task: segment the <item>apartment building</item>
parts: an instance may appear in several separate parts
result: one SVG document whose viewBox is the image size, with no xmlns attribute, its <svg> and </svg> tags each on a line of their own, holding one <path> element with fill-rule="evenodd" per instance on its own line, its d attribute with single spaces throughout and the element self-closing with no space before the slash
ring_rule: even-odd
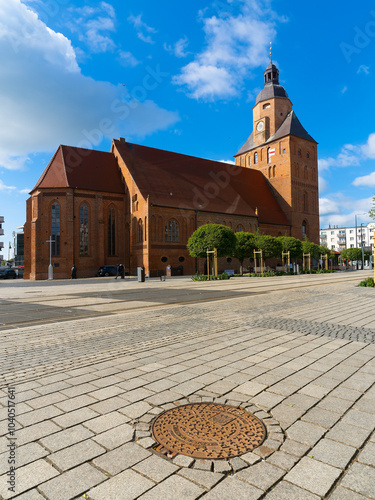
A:
<svg viewBox="0 0 375 500">
<path fill-rule="evenodd" d="M 320 229 L 320 244 L 326 246 L 332 250 L 340 252 L 346 248 L 359 248 L 363 245 L 366 249 L 374 251 L 374 242 L 373 238 L 374 236 L 375 222 L 370 223 L 351 227 L 330 226 L 327 228 Z"/>
</svg>

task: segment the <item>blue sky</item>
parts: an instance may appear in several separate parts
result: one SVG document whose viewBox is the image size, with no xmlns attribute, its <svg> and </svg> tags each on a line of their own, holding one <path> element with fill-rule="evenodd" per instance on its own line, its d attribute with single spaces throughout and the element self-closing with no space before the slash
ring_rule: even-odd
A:
<svg viewBox="0 0 375 500">
<path fill-rule="evenodd" d="M 318 0 L 313 3 L 299 2 L 244 0 L 175 2 L 163 0 L 82 1 L 54 0 L 0 0 L 0 214 L 5 216 L 5 236 L 0 238 L 7 246 L 13 230 L 25 222 L 25 201 L 59 143 L 108 150 L 112 139 L 121 136 L 132 142 L 216 160 L 230 160 L 251 132 L 254 101 L 263 84 L 263 72 L 269 61 L 269 42 L 273 41 L 273 58 L 280 71 L 280 82 L 286 89 L 301 122 L 319 144 L 320 200 L 321 224 L 353 225 L 355 215 L 369 211 L 375 188 L 375 101 L 374 97 L 375 9 L 373 2 L 361 1 L 356 8 L 347 0 L 337 3 Z M 360 215 L 359 222 L 369 222 L 367 215 Z"/>
</svg>

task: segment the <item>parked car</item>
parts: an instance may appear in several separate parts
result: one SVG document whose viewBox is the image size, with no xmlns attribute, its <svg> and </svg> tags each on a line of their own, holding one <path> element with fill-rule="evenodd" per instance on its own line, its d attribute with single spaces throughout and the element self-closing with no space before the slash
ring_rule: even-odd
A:
<svg viewBox="0 0 375 500">
<path fill-rule="evenodd" d="M 107 265 L 100 267 L 100 268 L 98 272 L 98 276 L 116 276 L 117 272 L 117 266 Z"/>
<path fill-rule="evenodd" d="M 17 278 L 17 274 L 15 270 L 13 269 L 6 269 L 0 272 L 0 279 L 15 279 Z"/>
</svg>

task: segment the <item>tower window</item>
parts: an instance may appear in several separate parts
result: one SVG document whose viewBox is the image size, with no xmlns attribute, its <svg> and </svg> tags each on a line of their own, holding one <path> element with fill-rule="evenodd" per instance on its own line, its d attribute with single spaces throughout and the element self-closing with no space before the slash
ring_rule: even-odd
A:
<svg viewBox="0 0 375 500">
<path fill-rule="evenodd" d="M 309 158 L 310 156 L 310 154 L 308 153 L 306 153 L 306 158 Z"/>
<path fill-rule="evenodd" d="M 111 256 L 115 256 L 116 254 L 116 212 L 114 207 L 109 208 L 108 221 L 108 255 Z"/>
<path fill-rule="evenodd" d="M 251 166 L 251 156 L 249 156 L 248 159 L 248 166 Z"/>
<path fill-rule="evenodd" d="M 80 208 L 80 255 L 88 255 L 89 238 L 88 229 L 88 208 L 86 204 L 82 204 Z"/>
<path fill-rule="evenodd" d="M 263 105 L 263 109 L 269 109 L 271 107 L 270 103 L 267 103 Z"/>
<path fill-rule="evenodd" d="M 268 177 L 271 178 L 272 167 L 270 166 L 268 169 Z"/>
<path fill-rule="evenodd" d="M 273 169 L 273 177 L 275 177 L 276 173 L 276 167 L 274 164 Z"/>
<path fill-rule="evenodd" d="M 258 162 L 258 153 L 256 153 L 258 152 L 254 153 L 254 164 L 257 164 Z"/>
<path fill-rule="evenodd" d="M 284 148 L 282 151 L 282 153 L 286 153 L 286 149 Z"/>
<path fill-rule="evenodd" d="M 298 152 L 298 156 L 301 156 L 301 151 L 299 148 Z"/>
<path fill-rule="evenodd" d="M 51 229 L 52 243 L 52 247 L 51 251 L 53 256 L 60 256 L 60 206 L 56 201 L 52 206 L 51 215 Z"/>
<path fill-rule="evenodd" d="M 302 226 L 302 238 L 304 239 L 307 233 L 307 225 L 306 221 L 303 221 Z"/>
</svg>

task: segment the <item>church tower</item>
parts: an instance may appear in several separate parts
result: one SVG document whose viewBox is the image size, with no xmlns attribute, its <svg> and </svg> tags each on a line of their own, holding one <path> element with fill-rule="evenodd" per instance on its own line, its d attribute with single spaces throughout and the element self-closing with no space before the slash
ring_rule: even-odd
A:
<svg viewBox="0 0 375 500">
<path fill-rule="evenodd" d="M 236 164 L 261 171 L 271 185 L 280 205 L 291 222 L 291 231 L 289 235 L 302 240 L 306 234 L 310 240 L 319 244 L 319 227 L 317 143 L 307 132 L 301 124 L 292 108 L 293 106 L 284 88 L 279 82 L 279 70 L 272 62 L 272 56 L 271 61 L 264 73 L 264 87 L 258 95 L 253 110 L 253 131 L 245 143 L 235 156 Z"/>
</svg>

